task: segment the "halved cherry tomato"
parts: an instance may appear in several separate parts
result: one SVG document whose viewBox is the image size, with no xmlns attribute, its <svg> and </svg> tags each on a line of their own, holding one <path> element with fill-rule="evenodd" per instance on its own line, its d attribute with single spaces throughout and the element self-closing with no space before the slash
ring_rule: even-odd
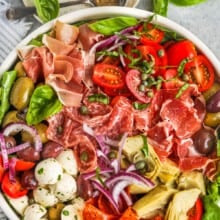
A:
<svg viewBox="0 0 220 220">
<path fill-rule="evenodd" d="M 93 73 L 92 80 L 98 85 L 105 88 L 113 89 L 117 89 L 122 88 L 125 84 L 124 77 L 125 79 L 125 74 L 119 67 L 112 65 L 99 63 L 95 65 Z"/>
<path fill-rule="evenodd" d="M 164 219 L 163 216 L 159 215 L 158 215 L 153 218 L 151 219 L 154 220 L 163 220 Z"/>
<path fill-rule="evenodd" d="M 173 89 L 180 88 L 183 84 L 184 82 L 180 80 L 180 79 L 176 77 L 177 75 L 177 69 L 167 69 L 164 74 L 163 77 L 166 81 L 167 82 L 163 82 L 162 87 L 166 89 Z"/>
<path fill-rule="evenodd" d="M 3 177 L 4 171 L 2 158 L 0 155 L 0 183 Z"/>
<path fill-rule="evenodd" d="M 174 43 L 169 47 L 168 48 L 166 52 L 167 52 L 168 61 L 168 65 L 172 66 L 176 66 L 177 67 L 181 62 L 183 60 L 187 58 L 193 59 L 194 58 L 197 56 L 197 52 L 195 47 L 193 43 L 191 41 L 187 40 L 184 40 Z"/>
<path fill-rule="evenodd" d="M 15 182 L 12 182 L 9 178 L 9 172 L 6 172 L 4 176 L 3 177 L 2 183 L 1 187 L 3 192 L 10 197 L 14 198 L 18 198 L 27 194 L 28 190 L 23 188 L 17 176 L 15 179 Z"/>
<path fill-rule="evenodd" d="M 142 25 L 138 30 L 139 34 L 140 32 L 141 37 L 140 42 L 144 44 L 150 43 L 152 42 L 156 43 L 160 43 L 163 40 L 165 33 L 161 30 L 155 27 L 153 24 L 149 23 L 145 25 Z"/>
<path fill-rule="evenodd" d="M 151 99 L 146 93 L 139 90 L 139 87 L 141 83 L 141 74 L 138 70 L 134 69 L 128 71 L 126 75 L 126 84 L 131 93 L 140 101 L 144 103 L 149 103 Z"/>
<path fill-rule="evenodd" d="M 193 61 L 186 64 L 185 67 L 184 72 L 190 76 L 190 82 L 193 82 L 197 84 L 199 88 L 199 91 L 203 92 L 207 90 L 213 85 L 214 81 L 214 70 L 212 65 L 206 57 L 202 55 L 198 55 Z"/>
<path fill-rule="evenodd" d="M 128 207 L 124 212 L 120 218 L 119 220 L 138 220 L 138 217 L 136 213 L 132 208 L 133 207 Z"/>
<path fill-rule="evenodd" d="M 200 220 L 202 219 L 203 209 L 203 204 L 201 199 L 199 198 L 198 198 L 194 206 L 189 210 L 187 214 L 188 216 L 188 220 Z"/>
<path fill-rule="evenodd" d="M 26 161 L 18 159 L 16 161 L 15 170 L 18 171 L 25 171 L 29 170 L 35 166 L 35 163 L 30 161 Z"/>
<path fill-rule="evenodd" d="M 114 89 L 104 88 L 104 92 L 109 96 L 114 97 L 120 95 L 127 97 L 131 96 L 131 94 L 126 85 L 122 88 L 118 89 Z"/>
<path fill-rule="evenodd" d="M 165 69 L 167 66 L 167 57 L 164 47 L 156 43 L 152 43 L 149 45 L 138 45 L 137 48 L 141 53 L 145 60 L 150 61 L 153 57 L 154 62 L 154 66 L 155 74 L 158 75 L 163 75 L 164 71 L 165 73 Z"/>
</svg>

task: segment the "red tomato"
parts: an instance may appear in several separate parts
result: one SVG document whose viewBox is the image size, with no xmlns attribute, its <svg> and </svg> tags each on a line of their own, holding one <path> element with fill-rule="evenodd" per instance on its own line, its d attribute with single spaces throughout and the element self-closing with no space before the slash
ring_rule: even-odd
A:
<svg viewBox="0 0 220 220">
<path fill-rule="evenodd" d="M 207 90 L 213 85 L 214 81 L 214 70 L 212 65 L 206 57 L 202 55 L 198 55 L 192 62 L 186 64 L 184 69 L 185 73 L 189 75 L 190 77 L 190 82 L 193 82 L 197 84 L 199 88 L 199 91 L 203 92 Z"/>
<path fill-rule="evenodd" d="M 1 187 L 3 192 L 10 197 L 14 198 L 18 198 L 27 194 L 28 190 L 23 188 L 22 187 L 22 186 L 18 178 L 16 176 L 15 182 L 10 181 L 9 176 L 9 172 L 5 173 L 5 174 L 3 178 Z"/>
<path fill-rule="evenodd" d="M 110 64 L 106 64 L 98 63 L 100 64 L 96 64 L 94 68 L 92 79 L 96 84 L 102 87 L 112 89 L 117 89 L 122 88 L 125 84 L 124 77 L 125 79 L 125 73 L 118 67 Z"/>
<path fill-rule="evenodd" d="M 163 83 L 162 86 L 165 89 L 173 89 L 180 88 L 183 84 L 184 82 L 177 78 L 176 79 L 177 73 L 177 69 L 167 69 L 163 76 L 163 78 L 167 81 Z"/>
<path fill-rule="evenodd" d="M 199 198 L 198 198 L 194 206 L 192 206 L 194 207 L 190 209 L 187 214 L 188 214 L 188 220 L 200 220 L 202 219 L 203 209 L 203 204 L 201 199 Z"/>
<path fill-rule="evenodd" d="M 157 75 L 163 75 L 164 72 L 167 65 L 167 56 L 165 51 L 163 47 L 163 46 L 160 45 L 156 43 L 153 43 L 149 45 L 138 45 L 137 48 L 141 53 L 145 60 L 146 60 L 149 62 L 153 57 L 154 65 L 154 70 L 155 70 Z"/>
<path fill-rule="evenodd" d="M 150 43 L 152 42 L 156 43 L 160 43 L 163 40 L 164 36 L 164 32 L 161 30 L 157 28 L 152 24 L 148 23 L 148 25 L 147 23 L 145 28 L 145 25 L 142 25 L 138 30 L 139 34 L 140 32 L 141 37 L 140 42 L 144 44 Z"/>
<path fill-rule="evenodd" d="M 139 90 L 139 86 L 141 83 L 141 75 L 139 71 L 135 69 L 131 69 L 133 70 L 128 71 L 126 75 L 126 84 L 131 93 L 140 101 L 144 103 L 149 103 L 151 99 L 149 96 L 147 96 L 146 92 L 143 92 Z"/>
<path fill-rule="evenodd" d="M 176 66 L 177 67 L 181 62 L 183 60 L 187 58 L 188 58 L 192 59 L 196 57 L 197 53 L 196 49 L 194 45 L 191 41 L 187 40 L 183 40 L 176 43 L 173 43 L 172 45 L 168 47 L 167 52 L 168 61 L 168 65 L 172 66 Z"/>
<path fill-rule="evenodd" d="M 17 171 L 25 171 L 29 170 L 35 166 L 35 163 L 34 162 L 26 161 L 18 159 L 16 162 L 15 169 Z"/>
<path fill-rule="evenodd" d="M 104 88 L 104 92 L 109 96 L 114 97 L 120 95 L 127 97 L 131 96 L 131 94 L 126 85 L 122 88 L 118 89 L 114 89 Z"/>
<path fill-rule="evenodd" d="M 0 183 L 3 177 L 4 171 L 2 158 L 0 155 Z"/>
</svg>

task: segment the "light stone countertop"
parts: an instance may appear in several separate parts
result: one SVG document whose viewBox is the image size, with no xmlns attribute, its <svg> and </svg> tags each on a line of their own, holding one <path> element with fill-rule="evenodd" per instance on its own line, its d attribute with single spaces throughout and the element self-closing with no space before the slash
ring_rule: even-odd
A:
<svg viewBox="0 0 220 220">
<path fill-rule="evenodd" d="M 220 61 L 220 15 L 219 11 L 220 7 L 220 0 L 206 0 L 206 2 L 200 4 L 195 6 L 185 7 L 179 7 L 169 4 L 168 13 L 167 17 L 172 20 L 181 25 L 189 30 L 199 38 L 209 47 Z M 138 3 L 137 8 L 152 11 L 152 5 L 151 0 L 140 0 L 139 5 Z M 21 5 L 21 0 L 8 0 L 14 5 Z M 6 220 L 6 219 L 0 209 L 0 220 Z M 33 29 L 40 25 L 37 23 L 33 25 Z"/>
</svg>

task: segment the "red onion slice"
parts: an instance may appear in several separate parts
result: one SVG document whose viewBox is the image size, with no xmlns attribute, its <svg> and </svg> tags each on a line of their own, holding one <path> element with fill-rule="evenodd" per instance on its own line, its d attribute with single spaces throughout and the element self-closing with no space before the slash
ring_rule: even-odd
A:
<svg viewBox="0 0 220 220">
<path fill-rule="evenodd" d="M 97 174 L 96 171 L 90 171 L 92 172 L 82 174 L 82 175 L 85 180 L 89 180 L 94 177 L 96 177 Z M 101 169 L 99 172 L 100 175 L 105 174 L 112 173 L 113 171 L 113 169 L 109 168 L 105 168 L 107 169 Z"/>
<path fill-rule="evenodd" d="M 10 154 L 12 154 L 22 150 L 30 146 L 31 146 L 30 142 L 26 142 L 24 143 L 23 143 L 14 147 L 7 149 L 7 153 Z"/>
<path fill-rule="evenodd" d="M 9 136 L 12 133 L 17 133 L 21 131 L 25 131 L 31 134 L 34 140 L 34 145 L 37 152 L 38 150 L 38 152 L 42 150 L 42 144 L 41 139 L 37 131 L 34 127 L 29 126 L 23 123 L 11 123 L 13 124 L 9 124 L 4 130 L 3 133 L 5 136 Z"/>
<path fill-rule="evenodd" d="M 99 183 L 96 181 L 92 181 L 94 187 L 104 195 L 112 205 L 115 210 L 116 213 L 119 214 L 120 214 L 120 212 L 118 206 L 112 196 L 110 192 L 106 189 Z"/>
<path fill-rule="evenodd" d="M 16 182 L 16 172 L 15 168 L 17 160 L 18 159 L 14 157 L 10 159 L 9 166 L 9 178 L 11 182 Z"/>
<path fill-rule="evenodd" d="M 0 143 L 1 151 L 3 162 L 3 167 L 4 169 L 8 169 L 9 165 L 8 156 L 6 145 L 4 136 L 1 132 L 0 134 Z"/>
</svg>

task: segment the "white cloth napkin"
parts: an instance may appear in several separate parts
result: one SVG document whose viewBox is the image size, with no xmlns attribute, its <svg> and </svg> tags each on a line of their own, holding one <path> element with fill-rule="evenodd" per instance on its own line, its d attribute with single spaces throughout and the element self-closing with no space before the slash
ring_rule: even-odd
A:
<svg viewBox="0 0 220 220">
<path fill-rule="evenodd" d="M 5 15 L 6 10 L 10 7 L 10 4 L 5 0 L 0 0 L 0 66 L 4 60 L 9 53 L 26 35 L 30 29 L 33 23 L 26 21 L 25 17 L 24 19 L 23 19 L 12 21 L 7 20 L 7 19 Z"/>
</svg>

